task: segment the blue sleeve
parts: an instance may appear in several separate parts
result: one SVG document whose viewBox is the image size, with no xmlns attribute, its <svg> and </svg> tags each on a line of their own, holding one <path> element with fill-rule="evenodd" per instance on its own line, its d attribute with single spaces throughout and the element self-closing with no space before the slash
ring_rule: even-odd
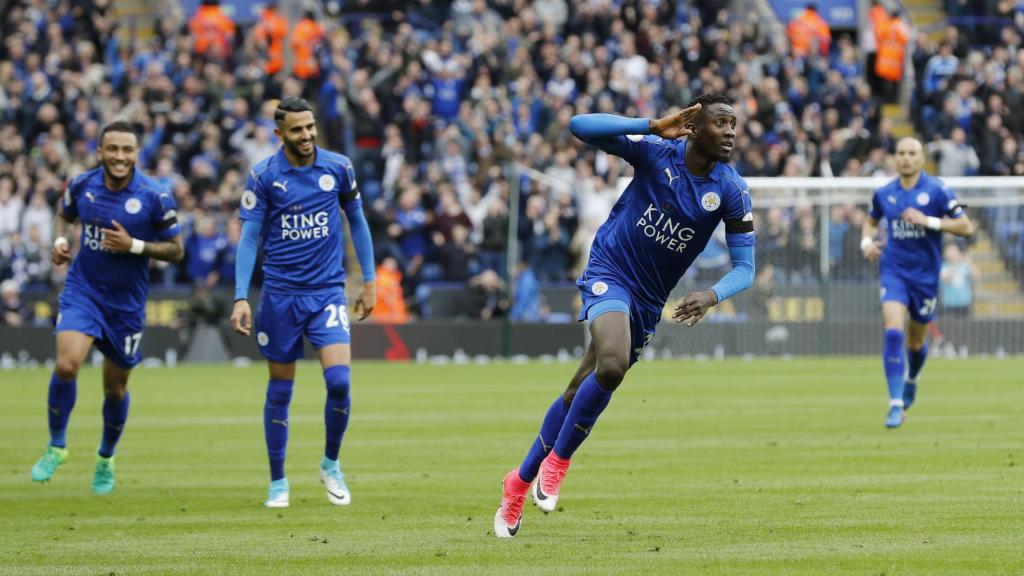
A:
<svg viewBox="0 0 1024 576">
<path fill-rule="evenodd" d="M 753 246 L 755 242 L 752 208 L 748 184 L 740 177 L 738 180 L 729 179 L 734 185 L 730 192 L 726 194 L 723 219 L 725 227 L 727 245 L 731 247 L 746 246 Z"/>
<path fill-rule="evenodd" d="M 649 134 L 649 118 L 630 118 L 609 114 L 587 114 L 574 116 L 569 123 L 569 131 L 579 139 L 604 151 L 622 158 L 635 165 L 642 158 L 644 136 Z"/>
<path fill-rule="evenodd" d="M 940 208 L 940 216 L 947 216 L 951 218 L 959 218 L 964 215 L 963 207 L 960 203 L 955 193 L 944 185 L 941 189 L 940 196 L 942 204 Z"/>
<path fill-rule="evenodd" d="M 729 250 L 733 268 L 711 288 L 715 293 L 719 303 L 752 286 L 754 279 L 755 268 L 754 259 L 754 246 L 734 246 L 730 245 Z"/>
<path fill-rule="evenodd" d="M 260 237 L 262 230 L 262 222 L 253 220 L 244 220 L 242 223 L 241 236 L 236 253 L 236 265 L 235 300 L 247 299 L 252 275 L 256 262 Z"/>
<path fill-rule="evenodd" d="M 63 213 L 68 221 L 75 221 L 78 217 L 77 200 L 80 193 L 80 183 L 84 178 L 81 176 L 77 176 L 67 183 L 64 193 L 61 199 L 61 208 Z"/>
<path fill-rule="evenodd" d="M 159 193 L 157 200 L 154 204 L 155 211 L 152 215 L 153 224 L 156 231 L 156 237 L 161 240 L 168 241 L 182 233 L 177 217 L 176 208 L 176 204 L 172 195 L 167 192 Z"/>
<path fill-rule="evenodd" d="M 364 282 L 370 282 L 375 280 L 375 268 L 372 238 L 363 212 L 361 199 L 357 198 L 342 204 L 349 222 L 349 226 L 355 250 L 362 272 Z"/>
<path fill-rule="evenodd" d="M 884 215 L 882 208 L 880 199 L 881 189 L 873 194 L 870 212 L 869 213 L 870 218 L 876 222 L 882 219 Z"/>
<path fill-rule="evenodd" d="M 239 216 L 243 221 L 252 221 L 262 223 L 265 216 L 267 201 L 266 194 L 263 188 L 261 180 L 254 170 L 251 170 L 247 179 L 246 188 L 241 197 Z"/>
</svg>

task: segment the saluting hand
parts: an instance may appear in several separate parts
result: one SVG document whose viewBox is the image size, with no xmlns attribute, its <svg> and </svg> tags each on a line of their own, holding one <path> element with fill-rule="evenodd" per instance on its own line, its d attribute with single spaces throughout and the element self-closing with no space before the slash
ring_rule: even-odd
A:
<svg viewBox="0 0 1024 576">
<path fill-rule="evenodd" d="M 689 136 L 693 132 L 692 127 L 695 118 L 701 108 L 701 104 L 695 104 L 695 105 L 673 114 L 657 119 L 651 121 L 650 133 L 666 139 L 675 139 Z"/>
<path fill-rule="evenodd" d="M 102 247 L 107 250 L 113 252 L 128 252 L 132 245 L 132 238 L 124 227 L 115 220 L 111 220 L 113 228 L 104 228 L 100 230 L 103 234 Z"/>
<path fill-rule="evenodd" d="M 717 294 L 711 289 L 692 292 L 680 303 L 676 307 L 673 313 L 673 319 L 678 323 L 686 323 L 687 326 L 692 326 L 702 319 L 708 310 L 718 303 Z"/>
<path fill-rule="evenodd" d="M 366 282 L 361 288 L 354 304 L 353 309 L 359 321 L 364 320 L 369 317 L 375 307 L 376 299 L 376 295 L 375 282 Z"/>
</svg>

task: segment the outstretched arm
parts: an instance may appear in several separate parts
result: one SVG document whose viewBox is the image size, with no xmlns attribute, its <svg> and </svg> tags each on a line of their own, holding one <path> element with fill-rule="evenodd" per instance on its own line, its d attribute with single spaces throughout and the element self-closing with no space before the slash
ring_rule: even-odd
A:
<svg viewBox="0 0 1024 576">
<path fill-rule="evenodd" d="M 358 198 L 342 203 L 349 222 L 349 226 L 356 254 L 362 270 L 364 283 L 357 298 L 353 309 L 359 320 L 365 320 L 372 312 L 376 302 L 375 281 L 375 269 L 372 238 L 362 208 L 362 202 Z"/>
<path fill-rule="evenodd" d="M 692 326 L 704 317 L 708 309 L 722 301 L 735 295 L 753 285 L 755 268 L 754 259 L 754 246 L 730 246 L 729 250 L 733 268 L 710 289 L 690 293 L 676 308 L 673 314 L 673 319 L 678 323 L 686 322 L 688 326 Z"/>
<path fill-rule="evenodd" d="M 698 104 L 681 111 L 658 119 L 642 118 L 630 118 L 609 114 L 588 114 L 575 116 L 570 120 L 569 129 L 577 138 L 609 153 L 628 158 L 629 152 L 629 142 L 619 137 L 629 135 L 654 135 L 669 139 L 681 138 L 691 134 L 693 121 L 702 106 Z"/>
</svg>

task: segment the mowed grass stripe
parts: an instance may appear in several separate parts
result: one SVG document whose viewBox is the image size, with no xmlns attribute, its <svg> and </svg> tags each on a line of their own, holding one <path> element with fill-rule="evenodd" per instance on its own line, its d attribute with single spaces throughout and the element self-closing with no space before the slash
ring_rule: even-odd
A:
<svg viewBox="0 0 1024 576">
<path fill-rule="evenodd" d="M 318 365 L 301 364 L 292 407 L 287 471 L 292 485 L 292 508 L 280 512 L 260 509 L 267 479 L 262 423 L 265 367 L 196 366 L 137 371 L 132 380 L 133 409 L 118 456 L 119 487 L 109 499 L 88 494 L 94 451 L 99 438 L 101 397 L 98 370 L 83 370 L 69 434 L 72 458 L 47 486 L 32 485 L 27 471 L 46 444 L 45 402 L 48 373 L 41 371 L 0 372 L 0 482 L 1 574 L 489 574 L 513 571 L 526 574 L 1018 574 L 1024 567 L 1024 463 L 1021 456 L 1024 360 L 932 360 L 926 368 L 918 401 L 902 430 L 884 430 L 885 389 L 878 358 L 641 363 L 631 374 L 573 463 L 558 511 L 546 517 L 528 505 L 518 539 L 498 542 L 489 532 L 503 473 L 519 463 L 547 408 L 575 368 L 564 364 L 433 366 L 357 363 L 353 375 L 353 415 L 341 458 L 354 495 L 352 507 L 340 509 L 327 504 L 315 473 L 323 442 L 322 412 L 324 392 Z"/>
</svg>

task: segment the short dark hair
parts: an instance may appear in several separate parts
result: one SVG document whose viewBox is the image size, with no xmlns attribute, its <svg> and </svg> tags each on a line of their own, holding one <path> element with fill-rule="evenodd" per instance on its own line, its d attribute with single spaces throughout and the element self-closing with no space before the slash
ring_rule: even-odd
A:
<svg viewBox="0 0 1024 576">
<path fill-rule="evenodd" d="M 120 132 L 129 133 L 135 136 L 137 143 L 140 139 L 139 134 L 132 123 L 126 120 L 115 120 L 102 128 L 99 137 L 99 141 L 101 145 L 106 134 L 110 132 Z"/>
<path fill-rule="evenodd" d="M 288 97 L 281 100 L 275 110 L 274 115 L 275 122 L 283 122 L 288 113 L 305 112 L 307 111 L 312 112 L 312 108 L 308 102 L 304 99 L 299 97 Z"/>
<path fill-rule="evenodd" d="M 733 99 L 724 94 L 718 93 L 705 93 L 694 98 L 685 106 L 688 108 L 701 103 L 702 109 L 713 104 L 720 104 L 733 105 Z"/>
</svg>

